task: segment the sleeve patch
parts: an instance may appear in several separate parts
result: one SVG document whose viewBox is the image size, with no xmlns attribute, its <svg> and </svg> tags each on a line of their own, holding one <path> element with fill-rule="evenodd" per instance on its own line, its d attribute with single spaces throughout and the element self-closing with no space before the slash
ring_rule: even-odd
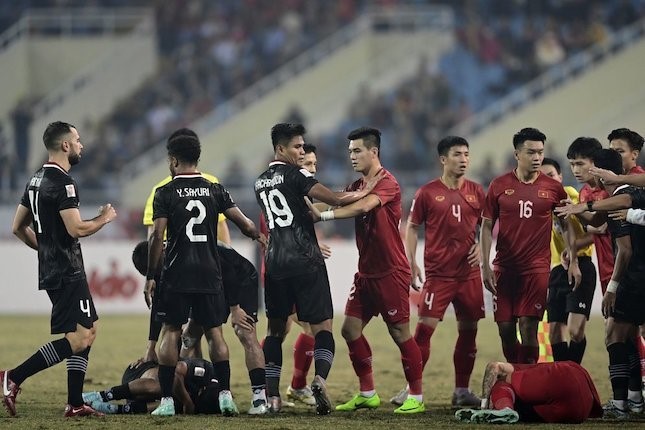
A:
<svg viewBox="0 0 645 430">
<path fill-rule="evenodd" d="M 66 193 L 67 197 L 76 197 L 76 193 L 75 188 L 73 184 L 68 184 L 70 185 L 65 185 Z"/>
<path fill-rule="evenodd" d="M 302 174 L 306 177 L 313 177 L 313 174 L 309 172 L 309 171 L 304 168 L 302 168 L 299 170 L 301 174 Z"/>
</svg>

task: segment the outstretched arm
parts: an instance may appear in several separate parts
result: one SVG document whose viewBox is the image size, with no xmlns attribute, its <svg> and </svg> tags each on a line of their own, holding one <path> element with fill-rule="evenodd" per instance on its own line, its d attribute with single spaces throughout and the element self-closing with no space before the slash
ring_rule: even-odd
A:
<svg viewBox="0 0 645 430">
<path fill-rule="evenodd" d="M 175 368 L 175 374 L 173 384 L 173 396 L 183 404 L 185 414 L 194 414 L 195 410 L 194 404 L 187 390 L 186 390 L 184 382 L 187 371 L 187 366 L 185 362 L 179 361 Z"/>
</svg>

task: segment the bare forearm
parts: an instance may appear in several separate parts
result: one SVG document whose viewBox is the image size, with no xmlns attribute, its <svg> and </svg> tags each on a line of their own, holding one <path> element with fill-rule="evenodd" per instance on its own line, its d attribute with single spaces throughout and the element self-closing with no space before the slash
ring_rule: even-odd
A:
<svg viewBox="0 0 645 430">
<path fill-rule="evenodd" d="M 149 240 L 148 269 L 146 279 L 153 279 L 158 272 L 158 266 L 161 256 L 163 249 L 163 239 L 156 234 L 152 234 Z"/>
<path fill-rule="evenodd" d="M 492 245 L 492 221 L 488 220 L 483 223 L 480 231 L 481 251 L 482 254 L 481 257 L 482 264 L 488 264 L 490 260 L 490 253 Z"/>
<path fill-rule="evenodd" d="M 497 381 L 499 377 L 499 366 L 495 363 L 489 363 L 486 367 L 482 385 L 482 399 L 488 400 L 489 399 L 492 388 Z"/>
<path fill-rule="evenodd" d="M 13 232 L 21 241 L 34 250 L 38 250 L 38 245 L 35 233 L 34 232 L 31 227 L 24 227 Z"/>
<path fill-rule="evenodd" d="M 416 255 L 417 244 L 418 244 L 417 230 L 409 225 L 406 230 L 405 245 L 406 254 L 409 262 L 411 265 L 415 261 Z"/>
</svg>

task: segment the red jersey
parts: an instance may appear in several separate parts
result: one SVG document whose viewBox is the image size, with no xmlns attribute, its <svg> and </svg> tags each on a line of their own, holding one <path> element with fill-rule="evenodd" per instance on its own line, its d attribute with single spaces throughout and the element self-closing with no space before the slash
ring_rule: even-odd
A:
<svg viewBox="0 0 645 430">
<path fill-rule="evenodd" d="M 381 204 L 364 215 L 355 217 L 355 226 L 356 242 L 359 253 L 358 272 L 364 277 L 370 278 L 381 277 L 398 270 L 410 271 L 399 229 L 402 214 L 400 186 L 392 174 L 383 168 L 385 175 L 377 184 L 371 193 L 378 197 Z M 364 186 L 364 179 L 359 179 L 347 187 L 346 191 L 354 191 L 361 190 Z"/>
<path fill-rule="evenodd" d="M 628 175 L 637 174 L 641 174 L 645 173 L 645 169 L 638 165 L 636 165 L 630 169 L 628 173 Z"/>
<path fill-rule="evenodd" d="M 598 270 L 601 283 L 610 281 L 612 275 L 614 266 L 614 255 L 612 241 L 609 232 L 601 234 L 592 234 L 598 262 Z M 603 189 L 589 186 L 588 184 L 584 184 L 579 193 L 579 202 L 584 203 L 591 201 L 598 201 L 609 197 L 608 193 Z"/>
<path fill-rule="evenodd" d="M 533 183 L 525 183 L 519 180 L 514 170 L 493 180 L 490 184 L 483 212 L 483 217 L 499 223 L 499 231 L 496 248 L 497 254 L 493 263 L 497 272 L 512 271 L 519 274 L 542 273 L 550 273 L 550 244 L 552 224 L 552 209 L 568 196 L 560 182 L 540 173 Z"/>
<path fill-rule="evenodd" d="M 481 221 L 481 211 L 485 197 L 481 184 L 466 180 L 458 190 L 448 188 L 439 178 L 426 184 L 417 190 L 409 213 L 409 223 L 425 227 L 424 263 L 426 278 L 431 277 L 450 278 L 456 280 L 467 280 L 480 277 L 479 266 L 471 267 L 466 260 L 470 249 L 475 242 L 476 225 Z"/>
</svg>

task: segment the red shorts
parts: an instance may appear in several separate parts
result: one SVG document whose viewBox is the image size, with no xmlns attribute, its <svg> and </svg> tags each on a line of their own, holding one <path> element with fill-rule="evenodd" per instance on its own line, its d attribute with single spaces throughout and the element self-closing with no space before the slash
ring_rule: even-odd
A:
<svg viewBox="0 0 645 430">
<path fill-rule="evenodd" d="M 481 278 L 478 277 L 473 279 L 461 281 L 444 278 L 427 278 L 422 290 L 420 300 L 418 306 L 418 313 L 419 317 L 425 317 L 442 319 L 449 304 L 452 303 L 454 307 L 457 321 L 475 321 L 484 318 L 485 314 L 484 309 L 483 289 Z"/>
<path fill-rule="evenodd" d="M 549 272 L 543 273 L 519 274 L 509 271 L 501 272 L 495 271 L 495 276 L 497 280 L 497 295 L 493 297 L 493 302 L 494 318 L 496 322 L 509 322 L 518 317 L 536 317 L 541 320 L 544 314 L 547 296 L 549 277 Z"/>
<path fill-rule="evenodd" d="M 389 324 L 401 324 L 409 322 L 410 311 L 409 294 L 410 277 L 409 272 L 395 271 L 387 275 L 377 278 L 370 278 L 362 277 L 360 273 L 356 273 L 354 279 L 345 308 L 345 315 L 358 318 L 365 322 L 369 321 L 373 317 L 381 314 L 385 322 Z"/>
<path fill-rule="evenodd" d="M 597 391 L 587 371 L 576 363 L 569 361 L 551 363 L 542 363 L 522 369 L 517 369 L 511 376 L 511 384 L 518 400 L 529 406 L 544 422 L 555 423 L 579 423 L 588 418 L 601 417 L 602 409 Z"/>
</svg>

